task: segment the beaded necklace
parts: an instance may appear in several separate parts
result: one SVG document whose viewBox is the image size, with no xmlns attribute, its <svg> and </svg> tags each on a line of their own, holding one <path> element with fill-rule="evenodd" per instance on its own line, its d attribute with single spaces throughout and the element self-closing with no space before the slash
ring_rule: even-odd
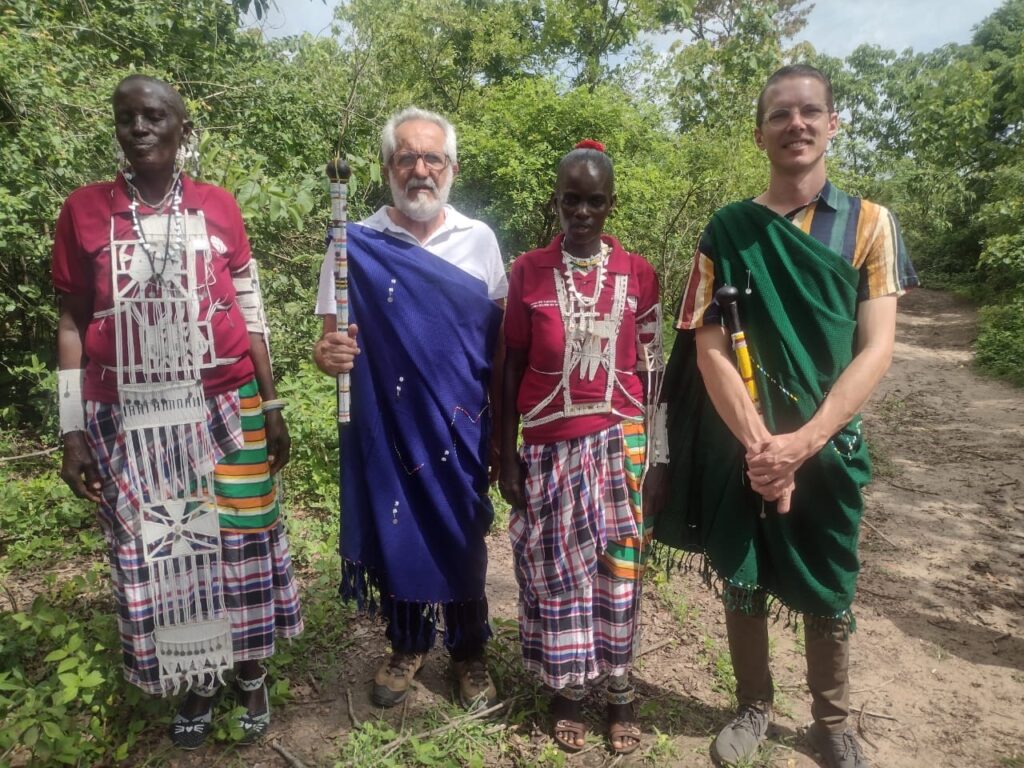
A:
<svg viewBox="0 0 1024 768">
<path fill-rule="evenodd" d="M 167 230 L 162 258 L 157 254 L 156 250 L 147 240 L 138 215 L 139 200 L 143 198 L 133 183 L 128 183 L 130 201 L 129 205 L 134 232 L 150 266 L 151 275 L 161 281 L 168 262 L 178 262 L 184 251 L 184 230 L 181 212 L 182 190 L 180 174 L 174 181 L 170 190 L 156 206 L 148 206 L 156 210 L 162 209 L 170 196 L 170 209 L 167 214 Z M 156 264 L 159 258 L 160 264 L 158 272 Z M 172 225 L 174 231 L 172 239 Z"/>
<path fill-rule="evenodd" d="M 593 308 L 598 302 L 603 286 L 608 255 L 611 247 L 606 243 L 602 242 L 599 251 L 592 256 L 584 259 L 579 259 L 562 248 L 563 262 L 565 266 L 565 284 L 571 297 L 570 304 L 570 315 L 577 323 L 584 311 Z M 575 271 L 587 271 L 597 267 L 596 283 L 593 295 L 589 297 L 583 295 L 577 287 L 574 276 Z"/>
</svg>

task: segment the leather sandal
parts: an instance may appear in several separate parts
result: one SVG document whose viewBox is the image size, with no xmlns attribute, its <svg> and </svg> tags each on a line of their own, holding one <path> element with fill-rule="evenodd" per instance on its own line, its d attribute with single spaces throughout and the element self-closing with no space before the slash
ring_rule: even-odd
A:
<svg viewBox="0 0 1024 768">
<path fill-rule="evenodd" d="M 633 722 L 623 722 L 617 721 L 608 723 L 608 730 L 607 734 L 611 750 L 617 755 L 627 755 L 632 753 L 640 746 L 642 735 L 641 729 L 637 723 Z M 620 748 L 616 748 L 615 741 L 627 739 L 624 745 Z"/>
<path fill-rule="evenodd" d="M 619 689 L 612 689 L 610 683 L 606 693 L 607 699 L 607 735 L 610 748 L 615 755 L 628 755 L 635 751 L 641 743 L 642 733 L 638 723 L 634 721 L 635 714 L 633 707 L 633 703 L 635 696 L 635 689 L 632 685 Z M 624 742 L 621 747 L 616 747 L 615 741 Z"/>
<path fill-rule="evenodd" d="M 237 722 L 243 733 L 239 743 L 244 745 L 253 743 L 265 734 L 269 727 L 271 718 L 270 711 L 269 695 L 265 683 L 268 672 L 263 667 L 263 672 L 258 678 L 247 680 L 236 676 L 235 683 L 240 692 L 253 692 L 262 689 L 264 705 L 264 711 L 259 714 L 253 714 L 251 710 L 247 710 L 239 716 Z"/>
<path fill-rule="evenodd" d="M 551 713 L 555 718 L 552 731 L 552 738 L 564 751 L 572 753 L 579 752 L 584 746 L 578 742 L 585 742 L 586 734 L 586 725 L 581 721 L 579 712 L 580 700 L 566 698 L 556 694 L 552 699 Z M 559 733 L 571 733 L 571 739 L 560 738 Z M 568 716 L 559 718 L 559 714 Z"/>
</svg>

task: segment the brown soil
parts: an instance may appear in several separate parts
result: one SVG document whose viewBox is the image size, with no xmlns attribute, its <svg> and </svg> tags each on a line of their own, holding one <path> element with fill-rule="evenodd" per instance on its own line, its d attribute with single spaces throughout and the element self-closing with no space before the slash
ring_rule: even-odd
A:
<svg viewBox="0 0 1024 768">
<path fill-rule="evenodd" d="M 863 569 L 855 609 L 859 623 L 852 650 L 853 726 L 875 766 L 1024 766 L 1024 593 L 1020 571 L 1024 563 L 1024 474 L 1019 447 L 1024 441 L 1024 393 L 978 376 L 970 369 L 975 320 L 972 308 L 945 294 L 918 289 L 901 301 L 896 361 L 864 411 L 876 461 L 876 478 L 869 490 L 861 547 Z M 583 754 L 569 758 L 567 765 L 711 765 L 707 749 L 714 734 L 730 718 L 724 628 L 719 604 L 694 575 L 673 575 L 668 584 L 650 584 L 644 604 L 643 654 L 636 671 L 645 735 L 642 751 L 616 762 L 596 739 Z M 397 729 L 452 697 L 445 655 L 434 650 L 405 711 L 380 712 L 369 705 L 368 683 L 386 648 L 378 625 L 357 618 L 338 653 L 312 680 L 292 680 L 293 701 L 275 715 L 271 738 L 308 766 L 334 765 L 338 747 L 352 730 L 350 711 L 362 721 L 383 717 Z M 800 767 L 819 765 L 795 732 L 810 719 L 799 635 L 780 623 L 773 631 L 773 669 L 778 689 L 777 734 L 755 764 Z M 515 634 L 507 622 L 516 616 L 516 592 L 507 537 L 500 529 L 491 534 L 489 600 L 501 632 Z M 164 752 L 163 759 L 182 765 L 287 765 L 269 742 L 230 755 L 215 747 L 190 757 Z M 513 755 L 494 755 L 493 765 L 533 765 L 547 724 L 538 720 L 515 728 Z M 597 710 L 589 722 L 592 731 L 601 725 Z"/>
</svg>

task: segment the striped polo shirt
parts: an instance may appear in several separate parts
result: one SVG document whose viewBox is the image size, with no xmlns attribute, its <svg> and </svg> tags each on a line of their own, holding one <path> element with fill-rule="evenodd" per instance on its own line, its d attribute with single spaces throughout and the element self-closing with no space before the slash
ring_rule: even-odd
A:
<svg viewBox="0 0 1024 768">
<path fill-rule="evenodd" d="M 905 248 L 895 216 L 886 208 L 864 199 L 846 194 L 826 181 L 824 187 L 810 203 L 791 212 L 786 216 L 793 224 L 841 256 L 860 272 L 859 301 L 891 295 L 900 296 L 920 283 Z M 676 325 L 677 329 L 694 329 L 711 322 L 720 322 L 720 312 L 714 297 L 716 286 L 714 262 L 715 257 L 710 245 L 710 226 L 702 234 L 682 300 Z"/>
</svg>

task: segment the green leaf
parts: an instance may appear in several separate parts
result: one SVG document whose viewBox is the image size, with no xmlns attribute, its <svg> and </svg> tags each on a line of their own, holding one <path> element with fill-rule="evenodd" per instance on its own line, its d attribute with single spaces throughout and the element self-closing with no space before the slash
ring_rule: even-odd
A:
<svg viewBox="0 0 1024 768">
<path fill-rule="evenodd" d="M 104 680 L 103 676 L 98 670 L 93 670 L 83 677 L 80 681 L 79 686 L 85 688 L 91 688 L 100 685 Z"/>
<path fill-rule="evenodd" d="M 59 674 L 58 677 L 62 685 L 66 687 L 78 687 L 79 683 L 79 675 L 69 672 Z"/>
<path fill-rule="evenodd" d="M 38 741 L 39 735 L 39 727 L 32 725 L 24 733 L 21 740 L 25 747 L 32 749 Z"/>
<path fill-rule="evenodd" d="M 44 657 L 44 662 L 51 662 L 65 659 L 68 655 L 68 648 L 59 648 L 52 651 Z"/>
</svg>

